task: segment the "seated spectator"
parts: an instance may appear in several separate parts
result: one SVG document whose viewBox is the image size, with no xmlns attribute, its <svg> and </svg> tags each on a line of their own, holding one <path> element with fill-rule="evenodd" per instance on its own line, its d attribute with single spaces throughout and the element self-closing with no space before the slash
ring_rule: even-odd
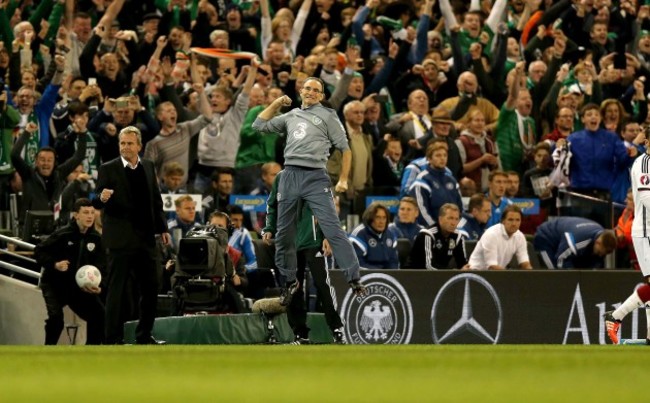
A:
<svg viewBox="0 0 650 403">
<path fill-rule="evenodd" d="M 467 177 L 463 177 L 459 182 L 460 191 L 463 198 L 468 198 L 472 196 L 477 193 L 477 186 L 475 182 L 471 179 Z"/>
<path fill-rule="evenodd" d="M 515 171 L 506 171 L 507 179 L 507 184 L 506 188 L 505 197 L 509 199 L 511 198 L 515 198 L 520 196 L 520 178 L 519 174 Z"/>
<path fill-rule="evenodd" d="M 470 197 L 468 208 L 468 213 L 463 212 L 462 217 L 457 227 L 458 232 L 464 236 L 466 240 L 479 240 L 485 231 L 487 222 L 488 222 L 492 213 L 490 202 L 484 194 L 480 193 L 476 193 Z"/>
<path fill-rule="evenodd" d="M 248 280 L 247 273 L 242 256 L 241 252 L 229 245 L 228 248 L 228 255 L 232 262 L 234 269 L 234 276 L 228 280 L 226 284 L 226 289 L 232 309 L 235 313 L 244 313 L 248 311 L 243 304 L 240 294 L 244 294 L 248 286 Z M 215 211 L 209 216 L 208 224 L 227 229 L 230 232 L 232 228 L 229 217 L 226 213 L 219 211 Z"/>
<path fill-rule="evenodd" d="M 419 209 L 416 201 L 413 197 L 405 196 L 400 201 L 397 215 L 395 218 L 393 223 L 389 224 L 389 229 L 393 230 L 399 238 L 409 239 L 411 246 L 420 231 L 425 228 L 416 222 L 419 214 Z"/>
<path fill-rule="evenodd" d="M 414 183 L 418 176 L 429 164 L 426 157 L 422 157 L 414 160 L 409 163 L 404 170 L 402 176 L 400 188 L 400 197 L 407 196 L 413 183 Z"/>
<path fill-rule="evenodd" d="M 467 263 L 463 235 L 458 232 L 457 228 L 460 218 L 460 209 L 455 204 L 447 203 L 440 207 L 438 221 L 430 228 L 421 230 L 414 243 L 411 252 L 411 264 L 413 268 L 418 269 L 438 270 L 441 269 L 449 269 L 452 257 L 455 263 L 455 268 L 463 268 Z"/>
<path fill-rule="evenodd" d="M 373 202 L 365 211 L 362 218 L 363 223 L 357 226 L 351 233 L 349 237 L 359 260 L 360 267 L 368 269 L 399 269 L 399 261 L 398 252 L 396 248 L 398 236 L 392 229 L 388 228 L 389 211 L 387 207 L 378 202 Z"/>
<path fill-rule="evenodd" d="M 527 250 L 527 243 L 524 235 L 519 229 L 521 223 L 522 215 L 520 208 L 515 205 L 509 205 L 504 210 L 501 219 L 501 223 L 488 228 L 478 242 L 473 252 L 470 257 L 468 266 L 470 270 L 505 270 L 514 256 L 516 256 L 520 269 L 532 269 Z"/>
<path fill-rule="evenodd" d="M 604 257 L 616 249 L 616 237 L 614 231 L 605 229 L 599 224 L 589 219 L 578 217 L 559 217 L 551 221 L 546 222 L 538 227 L 534 240 L 534 248 L 540 253 L 543 260 L 548 269 L 578 269 L 605 268 Z"/>
<path fill-rule="evenodd" d="M 160 188 L 161 194 L 182 194 L 187 193 L 186 188 L 182 186 L 183 182 L 183 178 L 185 175 L 185 171 L 180 163 L 173 161 L 163 165 L 161 182 L 160 183 Z"/>
<path fill-rule="evenodd" d="M 448 149 L 447 143 L 443 140 L 434 140 L 427 148 L 426 155 L 430 165 L 423 172 L 419 174 L 416 180 L 411 187 L 409 194 L 416 199 L 420 212 L 420 216 L 418 221 L 421 225 L 432 226 L 438 214 L 438 210 L 441 205 L 447 203 L 451 203 L 455 204 L 462 210 L 462 202 L 457 181 L 449 172 L 446 168 Z"/>
<path fill-rule="evenodd" d="M 188 231 L 200 223 L 199 217 L 196 213 L 196 202 L 188 195 L 183 195 L 174 200 L 176 217 L 168 222 L 168 228 L 172 238 L 172 245 L 176 254 L 178 251 L 179 244 L 181 238 L 185 237 Z"/>
<path fill-rule="evenodd" d="M 210 188 L 205 194 L 204 192 L 202 201 L 204 216 L 207 217 L 214 211 L 225 211 L 230 202 L 230 196 L 233 190 L 233 171 L 230 169 L 217 169 L 211 176 L 211 183 Z"/>
<path fill-rule="evenodd" d="M 488 228 L 501 222 L 501 215 L 505 208 L 512 203 L 505 195 L 508 179 L 507 175 L 502 171 L 494 171 L 490 173 L 489 180 L 489 189 L 487 193 L 487 197 L 491 205 L 491 216 L 487 223 Z"/>
<path fill-rule="evenodd" d="M 41 210 L 54 211 L 54 205 L 58 200 L 66 184 L 66 178 L 76 167 L 80 165 L 85 156 L 86 150 L 86 138 L 84 132 L 79 140 L 78 148 L 72 157 L 60 165 L 56 166 L 56 151 L 50 147 L 41 148 L 36 154 L 33 169 L 21 156 L 25 144 L 32 135 L 37 131 L 38 127 L 35 123 L 29 122 L 15 143 L 11 155 L 11 161 L 22 179 L 23 189 L 22 213 L 18 218 L 22 224 L 24 217 L 24 212 L 30 210 Z"/>
<path fill-rule="evenodd" d="M 257 269 L 257 260 L 250 232 L 243 226 L 244 214 L 242 208 L 236 205 L 229 205 L 228 210 L 232 227 L 232 233 L 229 239 L 229 245 L 242 253 L 244 260 L 246 270 L 249 271 Z"/>
</svg>

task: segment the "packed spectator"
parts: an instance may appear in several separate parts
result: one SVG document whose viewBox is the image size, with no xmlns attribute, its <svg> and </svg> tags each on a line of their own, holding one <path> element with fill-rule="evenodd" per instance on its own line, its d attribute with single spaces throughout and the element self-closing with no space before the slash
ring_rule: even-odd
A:
<svg viewBox="0 0 650 403">
<path fill-rule="evenodd" d="M 338 111 L 353 153 L 348 191 L 340 195 L 343 221 L 349 213 L 368 218 L 354 236 L 360 258 L 368 258 L 370 238 L 386 233 L 377 243 L 382 246 L 395 235 L 414 241 L 418 222 L 429 227 L 435 224 L 440 206 L 449 201 L 461 209 L 457 231 L 467 240 L 478 240 L 491 226 L 500 225 L 511 198 L 541 199 L 540 225 L 549 215 L 576 213 L 599 220 L 605 230 L 613 228 L 613 216 L 601 212 L 612 203 L 624 203 L 630 185 L 627 171 L 636 156 L 645 152 L 644 134 L 650 125 L 647 95 L 650 89 L 650 6 L 637 2 L 549 0 L 508 1 L 408 0 L 197 1 L 178 0 L 134 3 L 124 0 L 81 2 L 66 0 L 34 2 L 0 1 L 0 71 L 3 87 L 0 100 L 0 209 L 8 210 L 9 193 L 21 194 L 19 211 L 44 210 L 67 217 L 76 197 L 92 197 L 98 166 L 119 156 L 118 132 L 128 125 L 142 131 L 142 158 L 155 162 L 162 195 L 189 194 L 203 197 L 194 214 L 202 221 L 213 211 L 231 211 L 231 195 L 265 196 L 282 165 L 285 139 L 253 130 L 252 123 L 267 104 L 286 93 L 298 107 L 303 83 L 311 75 L 324 81 L 323 104 Z M 249 240 L 262 228 L 263 214 L 244 209 L 244 223 L 233 234 Z M 368 214 L 366 196 L 391 196 L 400 206 L 394 215 L 378 207 Z M 339 152 L 331 152 L 327 171 L 335 184 L 345 162 Z M 398 268 L 391 240 L 384 263 L 368 264 L 375 268 Z M 196 48 L 211 47 L 229 51 L 210 58 Z M 247 267 L 253 264 L 250 244 L 242 250 Z M 169 198 L 168 219 L 174 219 L 173 199 Z M 625 233 L 619 232 L 619 246 L 625 248 Z M 621 224 L 629 221 L 629 208 Z"/>
</svg>

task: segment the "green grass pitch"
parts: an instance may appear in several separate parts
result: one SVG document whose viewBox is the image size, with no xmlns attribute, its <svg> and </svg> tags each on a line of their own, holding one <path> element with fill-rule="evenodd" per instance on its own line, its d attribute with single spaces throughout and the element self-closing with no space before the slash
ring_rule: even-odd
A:
<svg viewBox="0 0 650 403">
<path fill-rule="evenodd" d="M 647 396 L 647 353 L 642 346 L 543 346 L 536 345 L 464 346 L 333 346 L 175 346 L 108 346 L 94 347 L 72 346 L 44 347 L 0 346 L 0 402 L 185 402 L 424 402 L 611 402 L 644 401 Z"/>
</svg>

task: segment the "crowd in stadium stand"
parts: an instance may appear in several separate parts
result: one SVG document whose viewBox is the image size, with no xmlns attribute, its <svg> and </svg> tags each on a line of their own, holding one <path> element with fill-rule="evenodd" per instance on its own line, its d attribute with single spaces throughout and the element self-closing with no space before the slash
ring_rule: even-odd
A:
<svg viewBox="0 0 650 403">
<path fill-rule="evenodd" d="M 264 226 L 264 213 L 244 211 L 230 202 L 230 195 L 267 195 L 283 162 L 284 138 L 257 132 L 252 125 L 259 113 L 274 99 L 287 94 L 294 102 L 282 112 L 300 106 L 300 90 L 307 77 L 319 77 L 325 83 L 323 104 L 336 110 L 347 132 L 353 159 L 348 191 L 337 195 L 342 225 L 351 214 L 363 218 L 357 228 L 346 228 L 361 263 L 369 268 L 471 268 L 470 249 L 490 227 L 501 225 L 502 213 L 517 198 L 539 199 L 539 213 L 523 215 L 520 229 L 532 247 L 536 228 L 550 217 L 578 215 L 598 221 L 600 230 L 549 257 L 554 262 L 588 254 L 600 257 L 618 247 L 616 268 L 634 268 L 630 234 L 629 168 L 636 157 L 646 152 L 645 134 L 650 128 L 647 95 L 650 75 L 650 6 L 638 0 L 159 0 L 0 0 L 0 75 L 4 88 L 0 98 L 0 210 L 9 210 L 10 194 L 20 194 L 20 226 L 27 210 L 52 210 L 61 226 L 67 223 L 75 199 L 93 196 L 99 165 L 119 156 L 117 135 L 125 126 L 137 126 L 143 137 L 142 157 L 154 162 L 163 194 L 202 194 L 201 206 L 191 198 L 179 198 L 168 217 L 175 242 L 196 223 L 205 223 L 213 211 L 229 212 L 234 227 L 229 244 L 240 253 L 246 271 L 260 267 L 253 244 Z M 402 201 L 395 213 L 375 203 L 366 208 L 366 196 L 390 196 Z M 326 167 L 334 184 L 340 178 L 341 152 L 333 150 Z M 225 57 L 210 57 L 192 48 L 230 49 Z M 257 54 L 262 62 L 256 71 L 245 52 Z M 443 249 L 450 254 L 439 263 L 428 260 Z M 464 242 L 464 256 L 458 257 L 457 239 Z M 610 214 L 612 203 L 622 207 Z"/>
</svg>

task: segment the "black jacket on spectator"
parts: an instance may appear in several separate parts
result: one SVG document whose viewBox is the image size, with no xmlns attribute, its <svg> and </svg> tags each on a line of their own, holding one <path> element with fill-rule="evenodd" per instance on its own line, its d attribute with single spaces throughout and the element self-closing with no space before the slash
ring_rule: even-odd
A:
<svg viewBox="0 0 650 403">
<path fill-rule="evenodd" d="M 27 164 L 21 156 L 24 145 L 31 133 L 23 131 L 15 144 L 11 154 L 12 163 L 22 178 L 23 184 L 23 207 L 19 219 L 22 224 L 26 210 L 46 210 L 53 211 L 54 205 L 61 194 L 66 184 L 66 177 L 82 162 L 85 157 L 86 151 L 86 141 L 85 136 L 81 136 L 77 149 L 71 158 L 59 165 L 55 167 L 50 177 L 46 178 L 42 177 L 35 169 Z"/>
</svg>

